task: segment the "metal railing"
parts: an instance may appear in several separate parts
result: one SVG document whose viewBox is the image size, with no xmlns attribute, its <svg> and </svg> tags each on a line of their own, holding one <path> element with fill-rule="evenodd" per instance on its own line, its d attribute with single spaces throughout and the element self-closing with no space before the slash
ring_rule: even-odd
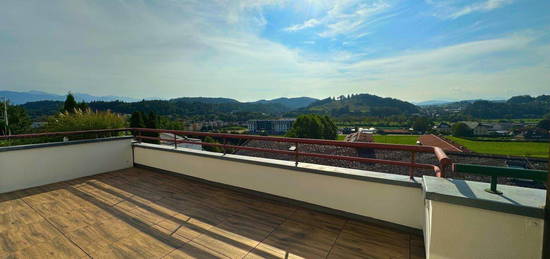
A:
<svg viewBox="0 0 550 259">
<path fill-rule="evenodd" d="M 88 134 L 100 134 L 120 132 L 132 132 L 135 138 L 140 141 L 145 140 L 150 140 L 166 142 L 172 142 L 176 148 L 177 144 L 184 143 L 205 146 L 221 147 L 224 153 L 230 149 L 282 154 L 293 156 L 297 166 L 301 157 L 313 157 L 327 159 L 331 159 L 369 163 L 374 163 L 408 167 L 409 169 L 409 176 L 412 180 L 416 169 L 432 169 L 437 177 L 445 177 L 445 170 L 451 165 L 451 161 L 447 156 L 443 150 L 437 147 L 426 146 L 404 145 L 374 143 L 354 142 L 348 142 L 332 140 L 307 139 L 234 134 L 171 130 L 140 128 L 123 128 L 117 129 L 59 132 L 13 135 L 9 136 L 0 136 L 0 140 L 8 140 L 45 137 L 58 136 L 70 136 Z M 401 151 L 411 152 L 410 161 L 400 161 L 360 157 L 305 152 L 301 152 L 299 147 L 304 144 L 336 146 L 363 149 L 377 149 Z M 259 140 L 266 141 L 290 143 L 295 146 L 295 150 L 284 150 L 228 144 L 227 139 L 252 140 Z M 433 153 L 438 162 L 437 165 L 421 163 L 416 162 L 416 153 Z M 175 135 L 186 136 L 191 136 L 210 137 L 222 140 L 222 143 L 208 143 L 203 141 L 199 142 L 182 139 L 177 139 Z M 152 133 L 169 133 L 174 134 L 174 138 L 165 138 L 149 136 L 143 136 L 145 132 Z"/>
<path fill-rule="evenodd" d="M 144 139 L 168 142 L 172 142 L 176 145 L 180 143 L 220 147 L 225 153 L 227 149 L 240 150 L 244 150 L 260 152 L 283 154 L 293 156 L 297 165 L 300 157 L 312 157 L 350 161 L 369 163 L 376 163 L 392 165 L 410 167 L 409 175 L 412 180 L 416 168 L 425 169 L 432 169 L 437 177 L 444 177 L 446 168 L 451 165 L 451 161 L 444 152 L 443 150 L 437 147 L 425 146 L 403 145 L 373 143 L 355 142 L 349 142 L 328 140 L 277 137 L 250 135 L 201 132 L 173 130 L 138 128 L 132 128 L 137 139 Z M 369 158 L 304 152 L 300 152 L 300 144 L 307 144 L 324 145 L 357 148 L 380 149 L 403 151 L 407 151 L 411 152 L 411 161 L 409 162 Z M 296 147 L 293 151 L 235 145 L 227 144 L 227 139 L 256 140 L 290 143 Z M 156 133 L 170 133 L 176 135 L 210 137 L 222 139 L 222 143 L 211 143 L 190 141 L 181 139 L 171 139 L 141 135 L 145 132 Z M 420 152 L 425 153 L 433 153 L 438 161 L 438 165 L 419 163 L 415 162 L 416 154 Z"/>
<path fill-rule="evenodd" d="M 500 177 L 508 177 L 518 179 L 524 179 L 531 180 L 542 183 L 546 183 L 546 186 L 548 186 L 548 172 L 540 170 L 536 170 L 516 168 L 511 168 L 491 166 L 478 165 L 468 164 L 463 164 L 455 163 L 452 167 L 454 172 L 487 176 L 491 176 L 490 187 L 485 191 L 495 194 L 502 194 L 502 192 L 497 189 L 498 179 Z"/>
</svg>

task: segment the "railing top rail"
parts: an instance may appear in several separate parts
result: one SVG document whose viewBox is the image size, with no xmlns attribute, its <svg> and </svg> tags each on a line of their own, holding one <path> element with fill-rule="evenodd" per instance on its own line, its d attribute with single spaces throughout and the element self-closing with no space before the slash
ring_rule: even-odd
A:
<svg viewBox="0 0 550 259">
<path fill-rule="evenodd" d="M 533 180 L 541 182 L 547 182 L 548 171 L 517 168 L 512 168 L 480 165 L 455 163 L 453 166 L 453 171 L 456 172 L 473 174 L 480 175 L 499 177 L 508 177 L 522 179 L 526 179 Z"/>
</svg>

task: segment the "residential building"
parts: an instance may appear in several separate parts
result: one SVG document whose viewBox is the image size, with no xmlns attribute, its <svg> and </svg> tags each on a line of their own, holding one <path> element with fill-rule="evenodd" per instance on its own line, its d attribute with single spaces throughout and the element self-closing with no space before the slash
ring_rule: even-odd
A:
<svg viewBox="0 0 550 259">
<path fill-rule="evenodd" d="M 489 130 L 493 127 L 489 124 L 488 124 L 472 121 L 466 121 L 462 123 L 464 123 L 470 128 L 475 136 L 482 136 L 489 135 Z"/>
<path fill-rule="evenodd" d="M 450 124 L 443 122 L 442 122 L 437 125 L 434 126 L 433 129 L 440 133 L 445 134 L 449 134 L 451 133 L 452 127 Z"/>
<path fill-rule="evenodd" d="M 293 122 L 294 124 L 295 119 L 279 119 L 277 120 L 251 120 L 247 122 L 248 130 L 251 133 L 256 134 L 260 133 L 275 134 L 283 134 L 292 128 Z"/>
</svg>

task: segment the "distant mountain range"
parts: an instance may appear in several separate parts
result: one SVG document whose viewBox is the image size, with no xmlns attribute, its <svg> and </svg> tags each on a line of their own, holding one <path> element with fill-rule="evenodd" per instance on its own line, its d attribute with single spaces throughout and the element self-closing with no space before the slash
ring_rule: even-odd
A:
<svg viewBox="0 0 550 259">
<path fill-rule="evenodd" d="M 67 95 L 59 95 L 40 91 L 36 91 L 31 91 L 26 92 L 8 91 L 0 91 L 0 97 L 5 97 L 13 104 L 18 105 L 30 102 L 45 101 L 64 101 Z M 270 100 L 261 100 L 248 103 L 259 104 L 279 104 L 291 109 L 296 109 L 305 107 L 318 100 L 318 99 L 306 97 L 289 98 L 284 97 Z M 228 98 L 194 97 L 183 97 L 179 98 L 170 99 L 170 101 L 184 103 L 196 103 L 219 104 L 242 103 L 237 100 Z M 92 102 L 97 101 L 110 102 L 114 101 L 131 102 L 141 101 L 139 99 L 117 96 L 95 96 L 83 93 L 73 93 L 77 101 Z M 145 98 L 148 100 L 158 100 L 161 98 Z"/>
<path fill-rule="evenodd" d="M 130 98 L 111 96 L 105 96 L 99 97 L 86 94 L 75 93 L 75 98 L 79 101 L 83 101 L 88 103 L 89 107 L 95 110 L 111 110 L 115 112 L 128 114 L 137 111 L 142 111 L 146 112 L 153 111 L 161 115 L 176 117 L 183 117 L 199 119 L 209 119 L 240 120 L 251 118 L 267 118 L 273 116 L 280 116 L 290 111 L 305 107 L 319 100 L 318 99 L 306 97 L 290 98 L 280 98 L 269 100 L 262 100 L 251 102 L 239 102 L 238 100 L 227 98 L 195 97 L 184 97 L 167 100 L 152 99 L 146 100 L 138 100 Z M 44 116 L 53 115 L 61 110 L 65 96 L 36 91 L 23 92 L 7 91 L 0 91 L 0 96 L 4 96 L 8 98 L 11 103 L 23 106 L 33 118 L 38 118 Z"/>
<path fill-rule="evenodd" d="M 43 101 L 49 100 L 50 101 L 64 101 L 67 95 L 60 95 L 39 91 L 18 92 L 14 91 L 0 91 L 0 97 L 6 97 L 11 103 L 16 105 L 23 104 L 28 102 Z M 128 102 L 134 102 L 139 100 L 134 98 L 115 96 L 95 96 L 83 93 L 73 93 L 77 101 L 81 102 L 82 101 L 86 102 L 97 101 L 114 101 L 118 100 Z"/>
<path fill-rule="evenodd" d="M 98 97 L 86 94 L 74 94 L 78 101 L 86 101 L 92 110 L 110 110 L 118 113 L 129 114 L 136 111 L 148 112 L 152 111 L 160 115 L 195 120 L 210 120 L 241 121 L 252 119 L 291 117 L 310 113 L 327 115 L 337 118 L 346 118 L 383 117 L 396 115 L 435 114 L 442 116 L 469 116 L 473 118 L 539 118 L 546 114 L 550 111 L 550 96 L 544 95 L 533 97 L 527 95 L 513 97 L 507 100 L 466 100 L 462 101 L 440 100 L 427 101 L 414 104 L 394 98 L 385 98 L 369 94 L 356 94 L 335 98 L 331 97 L 320 100 L 308 97 L 286 98 L 248 102 L 241 102 L 237 100 L 228 98 L 194 97 L 184 97 L 167 100 L 137 100 L 130 98 L 111 96 Z M 58 113 L 61 109 L 65 96 L 36 91 L 23 92 L 7 91 L 0 91 L 0 96 L 7 96 L 13 104 L 21 104 L 33 118 L 37 118 Z"/>
</svg>

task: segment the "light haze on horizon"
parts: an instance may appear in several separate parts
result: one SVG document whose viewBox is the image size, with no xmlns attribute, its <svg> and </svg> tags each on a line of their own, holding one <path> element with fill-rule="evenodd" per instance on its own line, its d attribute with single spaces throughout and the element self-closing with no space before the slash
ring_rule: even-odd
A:
<svg viewBox="0 0 550 259">
<path fill-rule="evenodd" d="M 242 101 L 305 96 L 320 98 L 358 93 L 367 93 L 413 101 L 437 99 L 500 99 L 523 94 L 537 95 L 550 94 L 550 1 L 530 0 L 417 0 L 413 1 L 381 0 L 368 1 L 346 0 L 115 0 L 110 1 L 94 0 L 4 0 L 0 4 L 0 90 L 24 91 L 35 90 L 64 95 L 67 91 L 87 93 L 98 96 L 110 95 L 144 98 L 152 97 L 169 98 L 186 96 L 227 97 Z"/>
</svg>

